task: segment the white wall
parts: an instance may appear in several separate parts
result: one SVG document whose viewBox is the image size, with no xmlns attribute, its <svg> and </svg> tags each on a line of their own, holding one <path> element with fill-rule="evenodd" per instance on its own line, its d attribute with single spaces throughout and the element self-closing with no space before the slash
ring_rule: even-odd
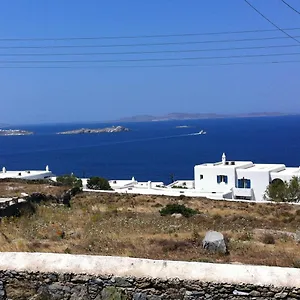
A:
<svg viewBox="0 0 300 300">
<path fill-rule="evenodd" d="M 29 174 L 27 175 L 26 173 L 26 176 L 21 176 L 22 179 L 32 179 L 30 180 L 37 179 L 45 179 L 43 178 L 48 177 L 50 178 L 54 175 L 50 172 L 46 172 L 42 174 Z"/>
<path fill-rule="evenodd" d="M 235 166 L 225 166 L 221 165 L 217 166 L 202 165 L 194 166 L 194 171 L 195 189 L 201 191 L 210 193 L 215 192 L 228 192 L 231 188 L 235 186 Z M 228 176 L 228 183 L 217 183 L 217 175 L 223 175 Z M 203 179 L 200 179 L 200 175 L 203 175 Z"/>
<path fill-rule="evenodd" d="M 13 172 L 7 171 L 7 173 L 2 173 L 1 176 L 2 174 L 1 178 L 13 178 L 26 179 L 30 180 L 43 179 L 46 177 L 53 177 L 53 173 L 50 171 L 32 171 L 29 173 L 25 172 L 27 171 L 22 171 L 18 172 L 14 171 Z M 17 175 L 21 172 L 21 176 Z"/>
<path fill-rule="evenodd" d="M 154 260 L 124 257 L 113 257 L 65 254 L 41 253 L 26 253 L 2 252 L 0 255 L 0 270 L 39 272 L 73 273 L 79 274 L 124 276 L 160 278 L 166 279 L 195 280 L 205 282 L 212 282 L 238 284 L 268 285 L 288 287 L 300 287 L 300 269 L 276 267 L 245 265 L 222 264 L 160 260 Z"/>
<path fill-rule="evenodd" d="M 264 201 L 263 197 L 265 193 L 266 189 L 269 184 L 270 178 L 270 174 L 268 170 L 254 170 L 248 169 L 250 170 L 244 169 L 238 169 L 237 172 L 237 180 L 243 178 L 252 180 L 251 181 L 251 188 L 253 189 L 253 193 L 254 199 L 252 200 L 260 201 Z"/>
<path fill-rule="evenodd" d="M 282 179 L 280 180 L 289 182 L 293 177 L 294 176 L 298 175 L 296 174 L 292 174 L 294 175 L 288 174 L 282 174 L 275 172 L 271 172 L 270 177 L 271 177 L 271 181 L 273 181 L 275 179 Z"/>
</svg>

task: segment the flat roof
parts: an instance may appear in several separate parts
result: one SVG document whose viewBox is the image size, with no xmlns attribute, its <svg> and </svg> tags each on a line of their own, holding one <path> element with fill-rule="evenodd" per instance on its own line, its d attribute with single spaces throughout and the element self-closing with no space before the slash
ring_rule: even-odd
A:
<svg viewBox="0 0 300 300">
<path fill-rule="evenodd" d="M 273 172 L 271 173 L 276 173 L 278 175 L 300 175 L 300 168 L 294 167 L 288 167 L 284 170 L 280 171 L 276 172 L 277 171 Z"/>
<path fill-rule="evenodd" d="M 240 166 L 252 164 L 254 163 L 250 161 L 235 161 L 231 160 L 233 161 L 227 161 L 228 164 L 223 165 L 223 163 L 221 162 L 209 163 L 205 163 L 198 165 L 195 166 L 210 166 L 221 167 L 225 166 L 223 167 L 228 167 L 232 166 L 232 167 L 236 166 Z M 235 164 L 232 164 L 233 163 Z"/>
<path fill-rule="evenodd" d="M 24 170 L 22 171 L 12 171 L 0 172 L 0 178 L 13 178 L 15 177 L 20 178 L 29 176 L 34 175 L 52 174 L 52 172 L 51 171 L 41 170 Z M 18 174 L 21 173 L 21 175 Z"/>
<path fill-rule="evenodd" d="M 275 171 L 279 169 L 286 168 L 284 164 L 254 164 L 254 165 L 248 168 L 248 169 L 252 171 L 252 170 L 259 171 L 259 170 L 266 171 L 270 171 L 274 170 Z"/>
</svg>

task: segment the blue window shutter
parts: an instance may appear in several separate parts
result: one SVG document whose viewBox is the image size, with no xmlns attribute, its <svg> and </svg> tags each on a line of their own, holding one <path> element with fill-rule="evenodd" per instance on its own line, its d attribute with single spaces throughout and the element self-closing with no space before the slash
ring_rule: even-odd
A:
<svg viewBox="0 0 300 300">
<path fill-rule="evenodd" d="M 219 174 L 217 177 L 217 183 L 220 183 L 221 181 L 221 176 Z"/>
<path fill-rule="evenodd" d="M 249 188 L 251 188 L 251 180 L 247 179 L 246 183 L 246 187 Z"/>
<path fill-rule="evenodd" d="M 238 188 L 242 188 L 242 179 L 238 179 Z"/>
<path fill-rule="evenodd" d="M 228 176 L 224 176 L 225 181 L 226 185 L 228 182 Z"/>
</svg>

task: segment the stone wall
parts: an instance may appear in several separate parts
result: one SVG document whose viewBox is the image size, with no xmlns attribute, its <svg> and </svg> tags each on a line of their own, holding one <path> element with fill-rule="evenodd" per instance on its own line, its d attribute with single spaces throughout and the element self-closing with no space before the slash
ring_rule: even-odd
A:
<svg viewBox="0 0 300 300">
<path fill-rule="evenodd" d="M 201 299 L 296 299 L 300 299 L 300 288 L 289 288 L 269 286 L 261 286 L 246 284 L 210 283 L 195 281 L 175 279 L 166 280 L 162 279 L 124 277 L 104 276 L 94 276 L 83 274 L 64 274 L 50 273 L 2 271 L 0 274 L 0 300 L 8 299 L 19 300 L 23 299 L 40 300 L 60 299 L 81 300 L 89 299 L 100 300 L 114 300 L 128 299 L 141 300 L 184 299 L 188 300 Z"/>
<path fill-rule="evenodd" d="M 0 300 L 19 300 L 23 299 L 38 300 L 56 300 L 60 299 L 79 300 L 89 299 L 96 300 L 123 300 L 127 299 L 142 300 L 185 299 L 185 300 L 206 299 L 300 299 L 300 269 L 295 269 L 272 267 L 180 262 L 170 261 L 160 261 L 130 258 L 75 255 L 36 253 L 0 253 Z"/>
</svg>

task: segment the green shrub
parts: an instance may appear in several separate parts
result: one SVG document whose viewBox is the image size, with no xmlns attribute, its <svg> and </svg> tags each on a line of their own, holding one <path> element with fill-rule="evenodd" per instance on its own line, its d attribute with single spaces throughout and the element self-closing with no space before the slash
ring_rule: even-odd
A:
<svg viewBox="0 0 300 300">
<path fill-rule="evenodd" d="M 69 175 L 65 175 L 59 176 L 56 178 L 56 181 L 60 184 L 64 186 L 69 186 L 75 188 L 82 188 L 82 183 L 81 179 L 78 178 L 73 174 Z"/>
<path fill-rule="evenodd" d="M 198 211 L 187 207 L 185 205 L 175 204 L 167 204 L 166 206 L 159 211 L 161 216 L 171 215 L 174 214 L 179 213 L 183 215 L 185 217 L 190 217 L 196 214 L 198 214 Z"/>
<path fill-rule="evenodd" d="M 294 176 L 291 180 L 287 182 L 287 181 L 283 182 L 282 180 L 278 179 L 274 179 L 269 185 L 266 190 L 264 197 L 265 199 L 280 202 L 300 202 L 300 178 Z"/>
<path fill-rule="evenodd" d="M 112 190 L 112 189 L 107 179 L 99 177 L 91 177 L 87 182 L 87 187 L 88 189 L 99 190 Z"/>
</svg>

